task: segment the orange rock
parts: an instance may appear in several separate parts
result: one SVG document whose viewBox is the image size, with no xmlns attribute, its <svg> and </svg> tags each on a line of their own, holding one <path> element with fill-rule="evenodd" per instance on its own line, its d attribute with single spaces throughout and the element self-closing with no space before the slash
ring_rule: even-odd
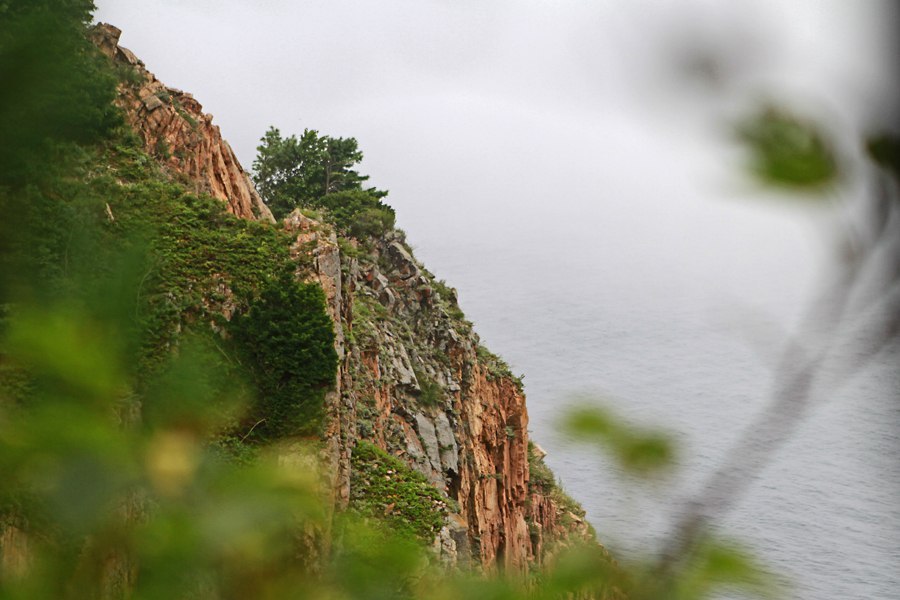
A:
<svg viewBox="0 0 900 600">
<path fill-rule="evenodd" d="M 272 214 L 261 198 L 229 145 L 222 137 L 219 127 L 212 124 L 212 115 L 202 113 L 202 106 L 190 94 L 164 85 L 128 50 L 117 45 L 122 31 L 110 25 L 100 23 L 94 29 L 91 37 L 100 50 L 118 64 L 135 70 L 135 84 L 127 83 L 120 84 L 118 103 L 125 113 L 127 122 L 142 138 L 146 151 L 157 159 L 174 176 L 184 178 L 192 184 L 196 193 L 206 193 L 225 202 L 229 212 L 241 218 L 274 222 Z"/>
</svg>

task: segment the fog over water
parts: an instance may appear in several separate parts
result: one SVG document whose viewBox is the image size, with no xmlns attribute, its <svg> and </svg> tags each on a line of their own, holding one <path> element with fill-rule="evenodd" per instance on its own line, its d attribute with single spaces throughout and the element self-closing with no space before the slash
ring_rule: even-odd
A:
<svg viewBox="0 0 900 600">
<path fill-rule="evenodd" d="M 331 136 L 356 136 L 366 156 L 362 170 L 378 188 L 385 188 L 419 260 L 459 290 L 461 305 L 488 346 L 525 376 L 533 437 L 550 452 L 548 461 L 572 495 L 583 503 L 602 540 L 627 555 L 657 547 L 679 502 L 717 465 L 736 437 L 764 405 L 783 342 L 836 261 L 836 244 L 846 211 L 839 203 L 862 193 L 858 168 L 822 202 L 781 198 L 746 181 L 728 125 L 761 97 L 783 102 L 827 123 L 842 138 L 841 152 L 856 166 L 854 141 L 884 118 L 885 98 L 896 98 L 893 54 L 887 46 L 889 2 L 661 2 L 475 1 L 287 2 L 97 0 L 97 18 L 123 28 L 122 41 L 165 83 L 194 93 L 249 169 L 259 138 L 270 124 L 290 135 L 311 127 Z M 829 391 L 722 526 L 795 582 L 790 598 L 898 598 L 900 554 L 898 356 L 894 353 Z M 610 463 L 563 440 L 554 425 L 563 407 L 580 401 L 579 394 L 602 400 L 637 422 L 671 429 L 683 445 L 678 470 L 671 480 L 652 486 L 628 482 Z"/>
</svg>

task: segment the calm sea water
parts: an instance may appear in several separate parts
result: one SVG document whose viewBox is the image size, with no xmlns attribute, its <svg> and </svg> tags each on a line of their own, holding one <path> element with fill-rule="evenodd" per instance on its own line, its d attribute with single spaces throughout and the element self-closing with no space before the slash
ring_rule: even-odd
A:
<svg viewBox="0 0 900 600">
<path fill-rule="evenodd" d="M 469 207 L 464 218 L 423 219 L 405 222 L 418 255 L 432 270 L 458 288 L 462 305 L 487 344 L 525 377 L 533 438 L 550 452 L 547 460 L 567 490 L 584 505 L 603 542 L 625 557 L 656 550 L 664 538 L 680 503 L 720 463 L 725 453 L 766 404 L 775 361 L 792 326 L 802 314 L 830 262 L 828 231 L 820 231 L 805 212 L 789 208 L 700 203 L 687 207 L 678 220 L 641 221 L 601 207 L 588 210 L 563 204 L 546 213 Z M 852 378 L 820 395 L 811 413 L 720 526 L 722 533 L 751 547 L 785 582 L 788 597 L 806 600 L 900 598 L 900 449 L 899 356 L 874 361 Z M 600 454 L 567 443 L 555 425 L 565 408 L 580 402 L 601 402 L 636 423 L 661 427 L 673 433 L 681 444 L 677 472 L 664 482 L 632 482 Z"/>
</svg>

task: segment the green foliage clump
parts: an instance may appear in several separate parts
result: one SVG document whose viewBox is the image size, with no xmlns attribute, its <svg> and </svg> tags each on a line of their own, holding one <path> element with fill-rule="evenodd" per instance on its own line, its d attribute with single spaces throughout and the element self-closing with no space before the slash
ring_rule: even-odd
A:
<svg viewBox="0 0 900 600">
<path fill-rule="evenodd" d="M 523 393 L 524 387 L 523 376 L 515 376 L 512 372 L 508 364 L 499 356 L 493 353 L 481 344 L 476 347 L 476 354 L 479 364 L 486 368 L 489 379 L 498 379 L 505 378 L 511 380 L 519 391 Z"/>
<path fill-rule="evenodd" d="M 675 459 L 675 446 L 669 435 L 660 431 L 646 431 L 626 423 L 607 410 L 596 406 L 583 406 L 569 411 L 564 417 L 561 424 L 563 428 L 574 440 L 595 443 L 615 457 L 623 468 L 630 472 L 646 476 L 660 473 L 671 467 Z"/>
<path fill-rule="evenodd" d="M 444 390 L 437 382 L 425 373 L 416 369 L 414 372 L 419 385 L 420 391 L 418 398 L 419 404 L 425 407 L 436 407 L 440 406 L 444 398 Z"/>
<path fill-rule="evenodd" d="M 359 258 L 364 256 L 359 247 L 353 244 L 352 240 L 342 237 L 338 237 L 338 245 L 341 256 L 345 258 Z"/>
<path fill-rule="evenodd" d="M 368 178 L 353 168 L 364 158 L 355 138 L 337 138 L 321 135 L 315 130 L 306 129 L 298 140 L 297 136 L 282 137 L 278 129 L 271 127 L 261 140 L 257 157 L 253 163 L 254 181 L 260 194 L 277 218 L 281 218 L 297 207 L 320 207 L 319 200 L 326 195 L 347 191 L 362 191 L 377 200 L 385 196 L 387 192 L 371 188 L 363 189 L 362 185 Z M 373 213 L 366 217 L 364 226 L 372 221 L 379 221 L 386 215 Z"/>
<path fill-rule="evenodd" d="M 265 285 L 291 271 L 294 265 L 290 260 L 287 236 L 265 224 L 236 218 L 226 212 L 221 201 L 207 197 L 198 197 L 182 192 L 168 198 L 158 192 L 145 199 L 145 207 L 155 209 L 155 225 L 160 235 L 155 249 L 160 261 L 158 272 L 159 281 L 171 292 L 180 288 L 186 295 L 185 300 L 197 305 L 206 297 L 213 286 L 231 288 L 244 303 Z"/>
<path fill-rule="evenodd" d="M 746 120 L 738 127 L 738 135 L 750 152 L 751 168 L 755 175 L 766 184 L 797 190 L 816 190 L 835 181 L 839 175 L 838 163 L 833 148 L 817 126 L 811 122 L 803 120 L 779 108 L 768 107 L 753 117 Z"/>
<path fill-rule="evenodd" d="M 85 36 L 94 6 L 90 0 L 4 0 L 0 6 L 0 109 L 0 185 L 20 186 L 29 181 L 39 180 L 58 170 L 60 155 L 68 151 L 68 144 L 90 144 L 104 139 L 123 119 L 112 103 L 116 92 L 116 79 L 107 65 L 107 61 Z"/>
<path fill-rule="evenodd" d="M 160 158 L 164 160 L 168 160 L 172 155 L 171 150 L 168 144 L 164 138 L 159 138 L 154 146 L 156 155 Z"/>
<path fill-rule="evenodd" d="M 530 492 L 548 496 L 553 500 L 562 512 L 564 524 L 570 519 L 570 513 L 575 515 L 579 518 L 584 518 L 586 513 L 582 506 L 564 491 L 561 485 L 556 479 L 554 474 L 538 453 L 534 444 L 529 441 L 528 448 L 529 474 L 529 480 L 528 484 Z"/>
<path fill-rule="evenodd" d="M 110 310 L 110 303 L 125 294 L 130 305 L 121 316 L 123 327 L 134 333 L 120 337 L 131 344 L 123 368 L 135 374 L 135 392 L 142 398 L 145 417 L 167 405 L 166 395 L 156 393 L 154 382 L 167 376 L 165 369 L 172 351 L 184 352 L 189 332 L 208 336 L 210 322 L 226 325 L 221 313 L 226 307 L 238 315 L 234 321 L 235 343 L 208 342 L 243 359 L 241 369 L 254 386 L 258 399 L 242 422 L 264 420 L 250 441 L 263 437 L 316 431 L 321 417 L 322 396 L 336 369 L 334 340 L 321 289 L 293 282 L 288 237 L 266 224 L 237 219 L 224 210 L 223 202 L 186 193 L 180 186 L 158 179 L 149 163 L 142 167 L 145 155 L 126 145 L 88 154 L 88 161 L 110 160 L 109 172 L 101 172 L 90 179 L 76 176 L 52 181 L 43 191 L 33 189 L 14 218 L 23 236 L 7 239 L 15 246 L 1 257 L 0 274 L 17 293 L 75 302 L 99 313 Z M 22 390 L 29 380 L 21 372 L 3 368 L 3 385 L 11 390 Z M 117 285 L 107 283 L 110 272 L 123 273 Z M 212 396 L 197 393 L 195 398 L 206 398 L 213 411 Z M 127 171 L 129 182 L 116 177 Z M 278 336 L 272 335 L 265 328 L 278 329 Z M 58 195 L 74 201 L 58 202 Z"/>
<path fill-rule="evenodd" d="M 556 482 L 554 474 L 539 455 L 533 443 L 529 441 L 528 446 L 529 476 L 529 487 L 541 491 L 548 491 L 556 485 Z"/>
<path fill-rule="evenodd" d="M 377 299 L 361 292 L 353 297 L 353 321 L 351 333 L 354 340 L 364 348 L 371 348 L 377 346 L 378 335 L 376 323 L 390 318 L 388 311 Z"/>
<path fill-rule="evenodd" d="M 265 224 L 239 219 L 227 213 L 221 201 L 188 193 L 179 185 L 161 180 L 146 163 L 142 154 L 129 149 L 127 155 L 117 157 L 113 164 L 117 174 L 126 173 L 133 181 L 125 183 L 104 178 L 93 180 L 87 188 L 86 194 L 105 195 L 114 222 L 99 223 L 107 240 L 102 247 L 113 248 L 115 243 L 133 243 L 138 240 L 143 270 L 136 309 L 145 337 L 140 362 L 143 368 L 152 368 L 163 354 L 175 346 L 180 331 L 222 319 L 220 314 L 225 306 L 238 313 L 246 311 L 251 301 L 267 283 L 293 271 L 295 266 L 290 259 L 288 236 Z M 95 219 L 103 220 L 103 210 L 98 208 Z"/>
<path fill-rule="evenodd" d="M 448 285 L 444 280 L 435 278 L 429 272 L 428 274 L 431 278 L 431 284 L 434 289 L 440 296 L 441 300 L 445 303 L 449 316 L 457 321 L 461 321 L 465 319 L 465 315 L 458 305 L 457 294 L 456 290 Z"/>
<path fill-rule="evenodd" d="M 334 383 L 337 364 L 332 321 L 325 311 L 324 293 L 319 285 L 299 283 L 285 276 L 263 289 L 246 314 L 232 320 L 230 327 L 237 350 L 242 357 L 260 394 L 253 412 L 254 417 L 260 425 L 253 432 L 260 437 L 318 433 L 323 417 L 323 401 L 325 390 Z"/>
<path fill-rule="evenodd" d="M 130 362 L 136 372 L 150 373 L 178 343 L 179 332 L 220 319 L 224 306 L 237 313 L 243 312 L 265 283 L 297 268 L 290 256 L 290 237 L 267 224 L 239 219 L 227 213 L 221 201 L 188 193 L 184 188 L 163 178 L 152 159 L 139 148 L 139 141 L 127 132 L 119 132 L 104 144 L 70 151 L 65 171 L 16 192 L 0 190 L 0 208 L 6 217 L 0 225 L 0 276 L 5 278 L 4 292 L 67 298 L 104 308 L 108 303 L 84 296 L 87 281 L 103 277 L 125 260 L 132 264 L 125 271 L 136 279 L 120 286 L 135 285 L 129 313 L 133 328 L 141 332 L 137 353 Z"/>
<path fill-rule="evenodd" d="M 394 531 L 414 537 L 429 544 L 443 525 L 447 510 L 447 502 L 433 485 L 422 475 L 370 443 L 361 440 L 353 450 L 351 461 L 351 493 L 350 508 L 365 516 L 383 520 Z"/>
<path fill-rule="evenodd" d="M 115 63 L 114 72 L 118 81 L 133 89 L 137 88 L 143 83 L 144 79 L 143 75 L 133 66 L 127 63 Z"/>
<path fill-rule="evenodd" d="M 327 209 L 329 215 L 340 231 L 358 239 L 383 235 L 394 228 L 395 220 L 395 212 L 391 207 L 380 201 L 378 197 L 366 191 L 360 190 L 349 190 L 329 194 L 315 201 L 312 206 Z"/>
</svg>

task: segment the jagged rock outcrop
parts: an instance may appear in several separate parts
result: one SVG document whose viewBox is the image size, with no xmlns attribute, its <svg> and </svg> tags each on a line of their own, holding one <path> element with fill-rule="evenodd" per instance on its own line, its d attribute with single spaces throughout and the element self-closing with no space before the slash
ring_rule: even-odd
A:
<svg viewBox="0 0 900 600">
<path fill-rule="evenodd" d="M 118 103 L 124 111 L 128 123 L 141 137 L 148 153 L 154 156 L 173 174 L 180 177 L 198 193 L 207 193 L 226 202 L 229 212 L 242 218 L 275 221 L 271 213 L 256 191 L 248 175 L 239 162 L 230 146 L 222 137 L 219 127 L 213 124 L 213 115 L 204 113 L 201 104 L 190 94 L 174 88 L 167 87 L 157 79 L 131 51 L 118 45 L 121 30 L 110 25 L 101 23 L 93 28 L 92 35 L 94 43 L 127 74 L 125 82 L 120 85 Z"/>
</svg>

